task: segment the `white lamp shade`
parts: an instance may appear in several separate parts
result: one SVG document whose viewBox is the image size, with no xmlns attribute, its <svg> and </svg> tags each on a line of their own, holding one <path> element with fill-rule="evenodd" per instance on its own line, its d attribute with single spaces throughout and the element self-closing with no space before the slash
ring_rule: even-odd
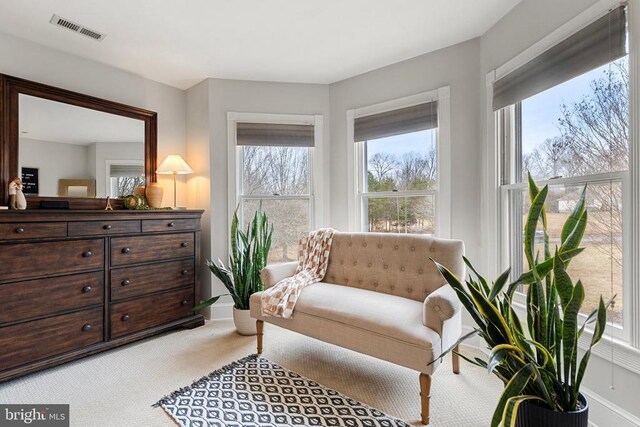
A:
<svg viewBox="0 0 640 427">
<path fill-rule="evenodd" d="M 156 173 L 161 174 L 188 174 L 193 173 L 193 171 L 180 155 L 173 154 L 167 156 L 160 165 L 156 171 Z"/>
</svg>

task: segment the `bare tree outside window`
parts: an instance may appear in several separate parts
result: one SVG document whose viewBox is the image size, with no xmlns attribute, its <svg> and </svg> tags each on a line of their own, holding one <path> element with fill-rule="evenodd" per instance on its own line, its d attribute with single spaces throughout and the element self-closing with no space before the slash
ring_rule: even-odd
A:
<svg viewBox="0 0 640 427">
<path fill-rule="evenodd" d="M 242 216 L 246 226 L 260 203 L 274 226 L 273 242 L 269 256 L 269 262 L 285 262 L 297 259 L 297 243 L 301 234 L 310 228 L 310 211 L 311 207 L 309 162 L 310 149 L 305 147 L 243 146 L 242 153 Z"/>
<path fill-rule="evenodd" d="M 590 80 L 577 99 L 560 102 L 558 115 L 553 122 L 556 131 L 547 133 L 548 137 L 538 142 L 529 152 L 523 153 L 522 161 L 523 181 L 528 172 L 537 180 L 574 177 L 587 177 L 600 174 L 627 171 L 629 166 L 629 85 L 628 58 L 624 57 L 588 74 Z M 599 295 L 617 294 L 616 304 L 610 312 L 610 319 L 622 325 L 623 292 L 622 259 L 623 206 L 622 202 L 623 190 L 622 179 L 613 177 L 610 181 L 589 182 L 587 192 L 587 208 L 589 212 L 589 223 L 583 241 L 586 255 L 569 267 L 577 277 L 581 277 L 587 286 L 584 307 L 588 311 L 596 306 Z M 559 238 L 560 226 L 578 199 L 583 186 L 569 185 L 551 185 L 547 204 L 550 235 L 552 245 Z M 537 112 L 528 107 L 528 100 L 522 102 L 523 121 L 529 117 L 535 118 Z M 527 211 L 528 197 L 523 197 L 523 212 Z"/>
</svg>

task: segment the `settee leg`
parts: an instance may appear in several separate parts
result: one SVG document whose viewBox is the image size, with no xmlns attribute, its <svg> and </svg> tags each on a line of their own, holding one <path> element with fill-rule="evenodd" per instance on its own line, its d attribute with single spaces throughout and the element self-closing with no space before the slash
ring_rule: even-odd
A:
<svg viewBox="0 0 640 427">
<path fill-rule="evenodd" d="M 258 355 L 262 354 L 263 348 L 263 328 L 264 322 L 261 320 L 257 320 L 256 322 L 257 338 L 257 353 Z"/>
<path fill-rule="evenodd" d="M 421 401 L 421 421 L 424 425 L 428 425 L 430 417 L 429 412 L 430 395 L 431 381 L 431 376 L 420 372 L 420 385 L 421 393 L 420 391 Z"/>
<path fill-rule="evenodd" d="M 460 372 L 460 358 L 458 354 L 456 354 L 459 350 L 459 346 L 456 346 L 452 352 L 451 354 L 452 356 L 452 370 L 454 374 L 459 374 Z"/>
</svg>

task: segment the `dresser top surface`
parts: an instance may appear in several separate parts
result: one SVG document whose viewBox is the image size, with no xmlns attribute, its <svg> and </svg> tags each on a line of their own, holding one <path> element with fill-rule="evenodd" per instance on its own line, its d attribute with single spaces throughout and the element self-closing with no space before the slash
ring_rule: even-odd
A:
<svg viewBox="0 0 640 427">
<path fill-rule="evenodd" d="M 200 218 L 204 211 L 202 210 L 115 210 L 111 211 L 97 210 L 61 210 L 33 209 L 31 210 L 0 210 L 0 223 L 20 221 L 79 221 L 122 220 L 133 219 L 137 220 L 152 219 L 161 219 Z"/>
</svg>

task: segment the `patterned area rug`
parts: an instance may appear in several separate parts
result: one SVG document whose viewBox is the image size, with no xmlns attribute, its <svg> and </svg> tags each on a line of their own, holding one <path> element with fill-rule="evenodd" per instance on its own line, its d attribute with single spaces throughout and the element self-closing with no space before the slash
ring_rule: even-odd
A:
<svg viewBox="0 0 640 427">
<path fill-rule="evenodd" d="M 160 406 L 180 425 L 186 427 L 222 426 L 227 427 L 271 426 L 275 427 L 296 426 L 384 426 L 409 426 L 405 422 L 391 417 L 380 411 L 365 405 L 256 355 L 251 355 L 226 366 L 160 400 L 153 406 Z"/>
</svg>

